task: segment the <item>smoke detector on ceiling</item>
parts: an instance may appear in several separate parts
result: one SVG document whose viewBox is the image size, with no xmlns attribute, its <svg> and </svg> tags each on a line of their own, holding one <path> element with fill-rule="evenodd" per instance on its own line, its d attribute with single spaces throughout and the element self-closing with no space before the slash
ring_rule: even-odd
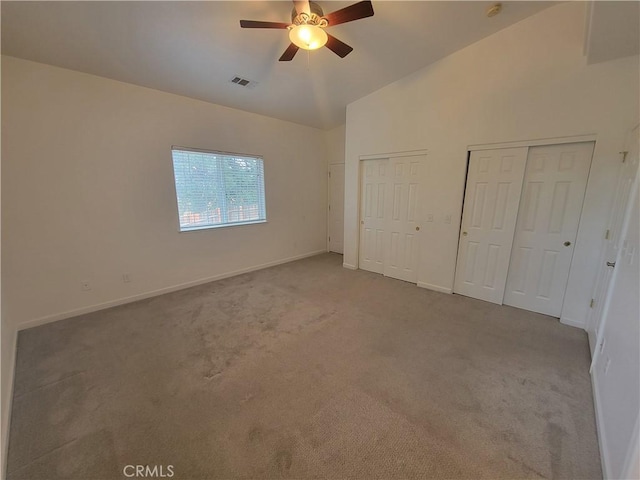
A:
<svg viewBox="0 0 640 480">
<path fill-rule="evenodd" d="M 502 4 L 500 3 L 496 3 L 489 8 L 486 13 L 488 18 L 495 16 L 501 12 L 502 8 Z"/>
</svg>

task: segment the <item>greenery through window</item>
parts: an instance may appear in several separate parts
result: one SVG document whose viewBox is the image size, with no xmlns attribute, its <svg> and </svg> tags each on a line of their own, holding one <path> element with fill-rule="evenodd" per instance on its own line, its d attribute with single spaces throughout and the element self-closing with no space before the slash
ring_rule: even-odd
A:
<svg viewBox="0 0 640 480">
<path fill-rule="evenodd" d="M 185 231 L 233 225 L 266 222 L 263 158 L 226 153 L 184 149 L 180 147 L 172 147 L 172 153 L 179 219 L 180 231 Z"/>
</svg>

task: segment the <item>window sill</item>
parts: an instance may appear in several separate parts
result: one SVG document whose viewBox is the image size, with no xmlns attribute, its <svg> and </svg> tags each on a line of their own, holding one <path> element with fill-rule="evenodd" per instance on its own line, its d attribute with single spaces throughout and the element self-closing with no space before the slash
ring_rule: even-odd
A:
<svg viewBox="0 0 640 480">
<path fill-rule="evenodd" d="M 195 227 L 181 228 L 179 229 L 179 233 L 186 233 L 214 229 L 242 226 L 259 224 L 263 224 L 267 223 L 267 220 L 253 220 L 255 221 L 238 222 L 216 225 L 211 225 Z"/>
</svg>

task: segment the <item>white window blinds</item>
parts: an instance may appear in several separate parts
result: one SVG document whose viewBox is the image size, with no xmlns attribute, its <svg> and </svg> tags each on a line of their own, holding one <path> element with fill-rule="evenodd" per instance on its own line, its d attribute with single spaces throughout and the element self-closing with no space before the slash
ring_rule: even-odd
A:
<svg viewBox="0 0 640 480">
<path fill-rule="evenodd" d="M 172 147 L 172 153 L 180 227 L 180 231 L 184 231 L 233 225 L 266 222 L 264 183 L 264 168 L 262 158 L 236 154 L 185 149 L 181 147 Z"/>
</svg>

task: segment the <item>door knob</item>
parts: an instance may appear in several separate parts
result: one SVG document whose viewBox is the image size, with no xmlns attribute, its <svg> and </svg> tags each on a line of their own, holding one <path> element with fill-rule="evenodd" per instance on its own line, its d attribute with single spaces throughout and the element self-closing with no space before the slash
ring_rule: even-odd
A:
<svg viewBox="0 0 640 480">
<path fill-rule="evenodd" d="M 468 234 L 468 232 L 464 231 L 462 233 L 463 236 L 467 236 Z"/>
<path fill-rule="evenodd" d="M 361 223 L 363 226 L 364 224 L 364 220 L 361 220 L 360 224 Z"/>
<path fill-rule="evenodd" d="M 417 225 L 415 228 L 416 231 L 419 231 L 420 229 L 419 225 L 418 227 Z"/>
<path fill-rule="evenodd" d="M 564 244 L 564 246 L 570 246 L 571 244 L 571 242 L 569 241 L 565 241 Z"/>
<path fill-rule="evenodd" d="M 611 268 L 615 267 L 616 263 L 614 262 L 606 262 L 606 265 L 609 267 L 613 267 Z"/>
</svg>

